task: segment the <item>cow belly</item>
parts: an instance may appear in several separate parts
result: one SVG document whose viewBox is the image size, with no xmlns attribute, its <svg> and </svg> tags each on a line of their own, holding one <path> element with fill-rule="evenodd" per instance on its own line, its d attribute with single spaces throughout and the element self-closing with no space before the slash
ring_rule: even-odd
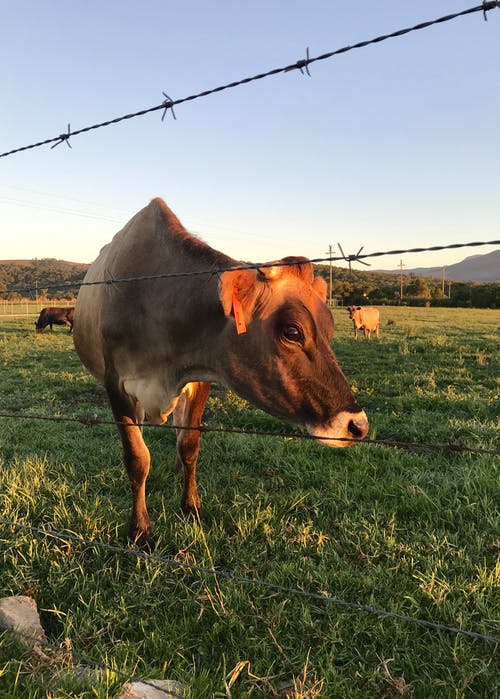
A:
<svg viewBox="0 0 500 699">
<path fill-rule="evenodd" d="M 123 387 L 125 392 L 139 402 L 143 408 L 148 422 L 155 425 L 163 424 L 174 410 L 179 399 L 179 395 L 171 396 L 162 386 L 160 382 L 149 379 L 141 378 L 132 378 L 123 380 Z"/>
<path fill-rule="evenodd" d="M 100 383 L 104 383 L 104 376 L 105 370 L 101 339 L 97 326 L 98 319 L 96 314 L 92 317 L 86 313 L 84 309 L 80 310 L 77 304 L 75 315 L 75 323 L 73 329 L 73 337 L 75 348 L 82 362 L 88 370 Z"/>
</svg>

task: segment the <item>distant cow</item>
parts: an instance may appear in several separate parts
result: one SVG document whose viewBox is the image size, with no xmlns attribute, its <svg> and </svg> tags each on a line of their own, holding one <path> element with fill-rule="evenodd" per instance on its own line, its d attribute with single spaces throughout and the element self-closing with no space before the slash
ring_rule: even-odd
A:
<svg viewBox="0 0 500 699">
<path fill-rule="evenodd" d="M 363 330 L 364 338 L 370 340 L 371 338 L 371 333 L 374 331 L 379 338 L 379 311 L 375 307 L 367 306 L 349 306 L 347 309 L 349 316 L 353 321 L 354 329 L 354 338 L 358 340 L 358 330 Z"/>
<path fill-rule="evenodd" d="M 150 453 L 143 439 L 141 426 L 145 417 L 151 424 L 162 424 L 172 412 L 177 430 L 177 469 L 183 474 L 184 484 L 181 505 L 184 512 L 199 519 L 201 503 L 196 484 L 196 465 L 200 444 L 200 426 L 211 382 L 221 382 L 260 408 L 277 417 L 302 426 L 326 445 L 343 448 L 366 436 L 369 424 L 332 352 L 333 318 L 326 304 L 326 284 L 322 278 L 315 278 L 312 265 L 306 258 L 292 257 L 254 269 L 241 269 L 241 264 L 189 234 L 162 200 L 155 199 L 141 211 L 104 247 L 86 274 L 85 285 L 80 288 L 75 309 L 74 345 L 84 365 L 105 386 L 121 438 L 125 464 L 132 488 L 133 506 L 128 536 L 146 549 L 152 545 L 150 519 L 146 508 L 145 485 L 150 466 Z M 125 283 L 94 283 L 136 277 L 143 278 Z M 146 279 L 157 274 L 163 278 Z"/>
<path fill-rule="evenodd" d="M 35 323 L 37 333 L 41 333 L 48 326 L 50 326 L 50 331 L 53 332 L 53 325 L 68 325 L 70 334 L 73 328 L 74 314 L 74 307 L 46 307 L 41 310 L 38 320 Z"/>
</svg>

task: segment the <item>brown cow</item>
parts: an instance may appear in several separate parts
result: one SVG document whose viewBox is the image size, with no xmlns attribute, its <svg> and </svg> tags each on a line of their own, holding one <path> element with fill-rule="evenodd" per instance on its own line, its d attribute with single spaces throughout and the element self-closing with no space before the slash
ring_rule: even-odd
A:
<svg viewBox="0 0 500 699">
<path fill-rule="evenodd" d="M 323 279 L 314 277 L 312 264 L 304 258 L 291 258 L 256 269 L 233 270 L 242 265 L 189 234 L 161 199 L 155 199 L 141 211 L 102 250 L 87 272 L 84 282 L 105 281 L 109 283 L 82 285 L 76 304 L 74 340 L 76 349 L 84 365 L 105 386 L 122 440 L 125 464 L 131 484 L 133 505 L 129 536 L 144 548 L 152 545 L 151 525 L 146 506 L 145 485 L 151 457 L 143 439 L 141 424 L 145 417 L 151 424 L 162 424 L 172 412 L 175 424 L 196 429 L 177 429 L 177 469 L 183 473 L 184 485 L 181 506 L 185 513 L 201 518 L 201 503 L 196 484 L 196 464 L 200 443 L 200 425 L 211 382 L 221 382 L 255 405 L 277 417 L 302 426 L 330 447 L 347 446 L 366 436 L 369 428 L 366 416 L 355 399 L 330 347 L 334 321 L 325 303 L 326 285 Z M 168 275 L 164 278 L 109 284 L 113 280 L 156 275 Z"/>
<path fill-rule="evenodd" d="M 379 326 L 380 322 L 379 317 L 379 311 L 375 307 L 365 306 L 349 306 L 347 309 L 349 316 L 353 321 L 354 329 L 354 338 L 358 340 L 358 330 L 363 330 L 364 338 L 370 340 L 371 338 L 371 333 L 375 332 L 378 339 L 379 335 Z"/>
<path fill-rule="evenodd" d="M 38 320 L 35 323 L 37 333 L 41 333 L 48 325 L 50 328 L 50 332 L 53 333 L 53 325 L 66 325 L 70 328 L 69 332 L 71 333 L 73 328 L 74 314 L 74 307 L 46 307 L 41 310 Z"/>
</svg>

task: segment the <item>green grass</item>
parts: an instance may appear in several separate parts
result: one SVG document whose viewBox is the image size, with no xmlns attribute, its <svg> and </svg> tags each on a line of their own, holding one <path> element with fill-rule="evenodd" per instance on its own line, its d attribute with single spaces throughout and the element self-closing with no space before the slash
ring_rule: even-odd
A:
<svg viewBox="0 0 500 699">
<path fill-rule="evenodd" d="M 173 472 L 175 437 L 172 430 L 146 429 L 153 462 L 147 499 L 158 542 L 157 554 L 184 563 L 232 571 L 236 574 L 499 637 L 500 600 L 498 456 L 446 451 L 414 452 L 370 444 L 334 451 L 305 440 L 212 433 L 203 434 L 198 483 L 209 525 L 204 532 L 179 514 L 180 482 Z M 75 651 L 130 675 L 174 679 L 189 685 L 192 697 L 414 697 L 500 697 L 498 662 L 495 645 L 240 582 L 214 578 L 185 567 L 180 568 L 2 526 L 0 596 L 28 593 L 36 599 L 50 643 L 63 648 L 67 638 Z M 429 444 L 463 444 L 488 450 L 499 449 L 499 310 L 381 308 L 381 340 L 354 342 L 346 311 L 336 310 L 335 352 L 371 421 L 371 437 Z M 124 546 L 131 499 L 115 426 L 1 418 L 0 423 L 0 517 L 15 522 L 71 532 L 88 539 Z M 0 411 L 34 415 L 111 418 L 104 392 L 81 367 L 65 328 L 35 336 L 30 320 L 4 320 L 0 326 Z M 123 679 L 108 672 L 91 688 L 68 674 L 66 655 L 52 653 L 50 662 L 37 661 L 5 634 L 0 637 L 0 698 L 115 697 Z M 206 419 L 209 424 L 264 430 L 283 430 L 283 424 L 218 388 L 209 402 Z"/>
</svg>

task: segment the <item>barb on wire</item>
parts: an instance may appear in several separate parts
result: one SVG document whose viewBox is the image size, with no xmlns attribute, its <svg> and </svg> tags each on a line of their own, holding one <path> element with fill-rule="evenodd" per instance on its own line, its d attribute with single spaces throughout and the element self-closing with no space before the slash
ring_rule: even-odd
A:
<svg viewBox="0 0 500 699">
<path fill-rule="evenodd" d="M 164 111 L 162 117 L 161 116 L 161 121 L 163 121 L 166 115 L 168 110 L 170 110 L 175 121 L 176 117 L 175 112 L 173 107 L 174 103 L 172 99 L 164 92 L 161 93 L 164 95 L 165 99 L 162 104 L 163 108 L 164 106 Z"/>
<path fill-rule="evenodd" d="M 51 149 L 53 149 L 62 143 L 65 142 L 69 148 L 72 148 L 69 139 L 72 134 L 70 129 L 70 125 L 68 122 L 67 129 L 67 133 L 60 134 L 58 138 L 59 140 L 51 146 Z"/>
<path fill-rule="evenodd" d="M 488 21 L 487 15 L 487 11 L 496 7 L 496 8 L 500 8 L 500 1 L 497 0 L 496 2 L 491 2 L 483 1 L 482 9 L 483 11 L 483 15 L 484 21 Z"/>
<path fill-rule="evenodd" d="M 348 262 L 349 269 L 349 273 L 353 272 L 352 271 L 351 264 L 354 260 L 366 266 L 371 266 L 371 264 L 363 261 L 359 256 L 364 247 L 362 245 L 356 254 L 348 255 L 346 256 L 339 242 L 338 246 L 343 257 L 343 260 Z"/>
<path fill-rule="evenodd" d="M 184 272 L 166 273 L 135 277 L 99 280 L 88 282 L 83 281 L 44 286 L 47 291 L 69 289 L 85 286 L 119 283 L 127 283 L 156 280 L 171 278 L 187 277 L 209 275 L 219 275 L 228 271 L 238 271 L 271 267 L 288 266 L 289 262 L 273 262 L 246 264 L 239 264 L 231 267 Z M 355 261 L 368 266 L 364 259 L 375 257 L 416 253 L 490 245 L 500 245 L 500 239 L 490 241 L 478 241 L 466 243 L 457 243 L 445 245 L 407 249 L 393 250 L 361 254 L 362 246 L 356 255 L 335 257 L 326 257 L 298 260 L 294 264 L 314 264 L 339 261 Z M 37 289 L 37 285 L 25 287 L 14 287 L 0 290 L 0 294 L 33 292 Z"/>
<path fill-rule="evenodd" d="M 311 76 L 308 66 L 311 61 L 309 51 L 309 46 L 306 49 L 306 59 L 301 59 L 292 66 L 286 68 L 284 72 L 287 72 L 298 69 L 304 76 L 304 71 L 310 78 Z"/>
<path fill-rule="evenodd" d="M 310 592 L 297 588 L 292 588 L 250 577 L 239 575 L 231 571 L 206 567 L 153 554 L 131 548 L 126 548 L 94 540 L 90 540 L 65 532 L 37 527 L 0 518 L 0 524 L 42 535 L 79 543 L 117 553 L 129 555 L 157 563 L 163 563 L 174 569 L 183 569 L 224 579 L 257 586 L 277 592 L 340 606 L 356 611 L 363 611 L 381 617 L 387 617 L 402 621 L 413 623 L 430 629 L 443 631 L 457 635 L 462 635 L 473 639 L 496 643 L 500 643 L 500 638 L 464 629 L 377 608 L 371 605 L 349 601 L 323 594 Z"/>
<path fill-rule="evenodd" d="M 500 2 L 496 0 L 488 0 L 477 6 L 452 14 L 428 21 L 367 40 L 343 47 L 315 57 L 306 56 L 307 58 L 286 66 L 277 68 L 249 77 L 229 83 L 172 101 L 169 107 L 201 98 L 272 76 L 300 68 L 301 72 L 314 62 L 325 60 L 353 50 L 376 44 L 389 39 L 403 36 L 409 33 L 428 28 L 435 25 L 453 20 L 479 11 L 484 13 L 500 6 Z M 76 130 L 72 132 L 72 136 L 77 135 L 151 113 L 158 110 L 165 109 L 165 105 L 163 101 L 161 104 Z M 16 153 L 35 148 L 51 143 L 61 142 L 62 136 L 58 136 L 0 153 L 0 157 L 6 157 Z M 66 133 L 62 140 L 68 139 Z"/>
</svg>

